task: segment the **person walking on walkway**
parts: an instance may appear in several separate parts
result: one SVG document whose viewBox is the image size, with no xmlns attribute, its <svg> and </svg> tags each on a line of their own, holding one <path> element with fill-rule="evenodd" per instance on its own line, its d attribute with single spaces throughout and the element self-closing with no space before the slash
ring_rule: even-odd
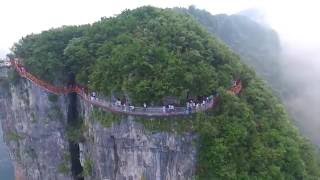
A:
<svg viewBox="0 0 320 180">
<path fill-rule="evenodd" d="M 147 110 L 147 106 L 145 102 L 144 101 L 143 105 L 145 112 Z"/>
<path fill-rule="evenodd" d="M 134 111 L 135 107 L 132 105 L 130 106 L 129 106 L 131 111 Z"/>
<path fill-rule="evenodd" d="M 163 113 L 166 113 L 166 106 L 164 106 L 162 107 Z"/>
</svg>

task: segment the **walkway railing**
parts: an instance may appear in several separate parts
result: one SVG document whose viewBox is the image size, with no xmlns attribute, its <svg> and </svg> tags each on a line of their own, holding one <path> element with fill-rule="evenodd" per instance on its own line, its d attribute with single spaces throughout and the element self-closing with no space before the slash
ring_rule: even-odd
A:
<svg viewBox="0 0 320 180">
<path fill-rule="evenodd" d="M 191 108 L 183 107 L 174 107 L 174 109 L 170 109 L 162 107 L 146 107 L 148 108 L 141 107 L 125 106 L 121 105 L 117 105 L 109 100 L 106 100 L 106 98 L 100 97 L 98 98 L 90 96 L 91 93 L 86 90 L 88 88 L 78 85 L 67 87 L 58 87 L 48 83 L 36 77 L 30 73 L 26 71 L 25 67 L 16 60 L 11 60 L 10 65 L 18 72 L 20 76 L 25 78 L 46 91 L 58 95 L 62 95 L 72 93 L 77 93 L 81 98 L 87 102 L 93 104 L 91 105 L 97 106 L 107 111 L 115 113 L 119 113 L 123 114 L 141 116 L 169 116 L 188 115 L 196 112 L 200 112 L 205 111 L 216 106 L 218 101 L 218 96 L 211 98 L 201 105 L 196 108 L 195 107 Z M 228 91 L 233 94 L 239 94 L 242 89 L 242 84 L 239 79 L 234 86 Z"/>
</svg>

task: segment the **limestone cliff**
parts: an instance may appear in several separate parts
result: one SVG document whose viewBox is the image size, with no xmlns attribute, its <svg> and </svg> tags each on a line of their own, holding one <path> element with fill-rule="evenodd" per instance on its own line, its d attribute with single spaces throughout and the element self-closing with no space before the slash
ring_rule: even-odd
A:
<svg viewBox="0 0 320 180">
<path fill-rule="evenodd" d="M 1 89 L 0 108 L 4 115 L 1 121 L 3 129 L 5 141 L 9 148 L 10 153 L 16 167 L 16 176 L 20 176 L 24 179 L 37 179 L 41 180 L 48 179 L 59 179 L 63 180 L 72 179 L 71 174 L 62 172 L 63 167 L 64 168 L 70 167 L 70 162 L 65 160 L 68 155 L 68 142 L 65 136 L 66 112 L 66 102 L 63 96 L 50 101 L 47 94 L 27 81 L 20 79 L 14 84 L 3 81 L 1 83 Z"/>
<path fill-rule="evenodd" d="M 16 169 L 16 175 L 28 180 L 47 180 L 56 179 L 60 180 L 69 179 L 82 179 L 73 175 L 72 170 L 72 162 L 73 157 L 79 157 L 83 170 L 82 174 L 85 179 L 125 179 L 130 180 L 139 179 L 193 179 L 195 174 L 196 156 L 196 149 L 194 142 L 196 136 L 191 134 L 185 134 L 181 135 L 163 132 L 150 133 L 143 125 L 135 121 L 135 117 L 119 116 L 119 121 L 107 125 L 103 125 L 92 116 L 93 112 L 95 108 L 77 97 L 77 109 L 83 127 L 81 133 L 81 138 L 78 142 L 79 152 L 74 152 L 69 150 L 70 144 L 70 131 L 68 127 L 68 111 L 70 111 L 69 100 L 68 96 L 56 96 L 45 92 L 24 79 L 19 79 L 14 81 L 1 81 L 0 109 L 3 114 L 1 121 L 3 128 L 5 140 L 9 148 L 11 157 L 14 161 Z"/>
</svg>

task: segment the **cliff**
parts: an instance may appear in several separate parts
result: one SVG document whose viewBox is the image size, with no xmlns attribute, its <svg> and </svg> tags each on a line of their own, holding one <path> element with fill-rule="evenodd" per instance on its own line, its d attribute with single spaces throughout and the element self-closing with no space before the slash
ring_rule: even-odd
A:
<svg viewBox="0 0 320 180">
<path fill-rule="evenodd" d="M 48 98 L 48 95 L 27 81 L 21 79 L 15 84 L 9 84 L 5 81 L 1 81 L 1 105 L 0 110 L 4 113 L 1 121 L 3 129 L 5 141 L 9 148 L 10 153 L 15 165 L 18 176 L 22 175 L 27 179 L 72 179 L 70 174 L 64 174 L 58 170 L 61 165 L 61 163 L 65 161 L 65 156 L 67 156 L 68 148 L 65 129 L 66 119 L 66 103 L 67 103 L 63 97 L 59 97 L 55 102 L 51 102 Z M 70 166 L 70 162 L 66 162 L 66 166 Z"/>
<path fill-rule="evenodd" d="M 140 106 L 145 103 L 152 107 L 166 105 L 165 97 L 175 97 L 179 106 L 183 106 L 191 99 L 198 102 L 213 94 L 219 94 L 219 104 L 210 110 L 183 118 L 165 118 L 157 119 L 130 117 L 112 114 L 93 107 L 77 97 L 74 91 L 69 91 L 67 96 L 55 96 L 44 93 L 29 83 L 10 76 L 10 83 L 2 107 L 6 113 L 3 123 L 6 138 L 13 156 L 25 176 L 30 179 L 143 179 L 239 179 L 320 179 L 320 162 L 318 153 L 307 140 L 303 138 L 292 124 L 283 106 L 261 79 L 256 77 L 255 73 L 240 61 L 242 60 L 219 40 L 208 33 L 191 17 L 170 10 L 150 7 L 142 7 L 134 10 L 127 10 L 115 17 L 102 19 L 88 26 L 62 27 L 27 36 L 13 46 L 13 58 L 17 58 L 26 70 L 43 81 L 60 87 L 73 88 L 75 81 L 106 97 L 114 96 L 131 105 Z M 243 87 L 240 94 L 230 93 L 229 89 L 234 79 L 239 79 Z M 22 65 L 16 69 L 22 72 Z"/>
<path fill-rule="evenodd" d="M 194 142 L 196 136 L 191 134 L 179 135 L 170 133 L 160 132 L 152 133 L 144 128 L 142 124 L 135 122 L 134 117 L 121 117 L 120 121 L 113 123 L 111 122 L 108 127 L 102 124 L 92 115 L 95 108 L 81 100 L 77 98 L 77 109 L 83 128 L 79 148 L 80 161 L 82 166 L 84 179 L 190 179 L 195 175 L 196 153 L 196 149 Z M 70 133 L 72 131 L 68 125 L 68 111 L 70 111 L 70 99 L 66 96 L 57 96 L 48 94 L 24 79 L 18 79 L 15 84 L 5 81 L 1 81 L 1 112 L 4 112 L 2 122 L 5 140 L 8 146 L 15 165 L 17 176 L 21 176 L 21 179 L 36 180 L 57 179 L 61 180 L 73 179 L 72 172 L 72 158 L 77 152 L 69 151 L 69 144 L 75 136 Z"/>
</svg>

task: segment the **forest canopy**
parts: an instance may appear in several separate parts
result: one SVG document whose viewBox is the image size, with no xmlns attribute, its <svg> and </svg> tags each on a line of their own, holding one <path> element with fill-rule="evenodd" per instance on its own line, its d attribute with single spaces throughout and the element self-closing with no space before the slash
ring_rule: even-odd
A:
<svg viewBox="0 0 320 180">
<path fill-rule="evenodd" d="M 187 93 L 191 96 L 207 96 L 215 90 L 219 91 L 221 98 L 219 106 L 207 114 L 200 114 L 192 121 L 195 133 L 199 134 L 199 152 L 197 177 L 203 179 L 320 179 L 320 163 L 318 154 L 312 146 L 300 135 L 292 124 L 284 108 L 262 81 L 256 77 L 255 73 L 241 62 L 239 57 L 220 41 L 210 34 L 189 15 L 178 13 L 169 9 L 161 9 L 150 7 L 142 7 L 134 10 L 127 10 L 115 17 L 105 18 L 91 25 L 64 27 L 26 36 L 13 46 L 13 55 L 22 59 L 28 70 L 41 78 L 56 84 L 64 84 L 67 80 L 66 74 L 74 73 L 79 83 L 87 85 L 95 91 L 108 95 L 118 93 L 128 96 L 135 103 L 140 104 L 144 102 L 159 104 L 165 96 L 174 96 L 182 100 L 186 99 Z M 231 81 L 239 77 L 245 86 L 239 97 L 226 93 Z"/>
<path fill-rule="evenodd" d="M 170 10 L 158 9 L 150 7 L 144 7 L 130 11 L 125 11 L 117 17 L 105 18 L 89 26 L 73 27 L 65 27 L 58 29 L 54 29 L 35 35 L 30 35 L 24 38 L 13 48 L 16 56 L 22 58 L 27 68 L 38 76 L 50 81 L 65 80 L 65 74 L 72 72 L 76 74 L 78 82 L 89 86 L 94 90 L 109 95 L 115 93 L 128 95 L 136 104 L 145 102 L 159 104 L 164 97 L 173 96 L 179 99 L 186 99 L 187 95 L 193 97 L 210 95 L 216 89 L 221 86 L 228 88 L 232 80 L 240 75 L 243 70 L 238 57 L 234 54 L 224 45 L 208 33 L 191 18 L 174 12 Z"/>
<path fill-rule="evenodd" d="M 235 14 L 231 15 L 221 14 L 213 15 L 206 11 L 198 9 L 191 5 L 189 8 L 175 8 L 174 10 L 181 13 L 189 15 L 192 17 L 204 27 L 212 34 L 220 39 L 230 47 L 234 51 L 242 57 L 242 61 L 255 69 L 259 75 L 268 80 L 273 82 L 279 75 L 280 68 L 279 70 L 280 51 L 281 51 L 279 38 L 276 32 L 269 28 L 268 26 L 259 24 L 253 20 L 240 14 Z"/>
</svg>

